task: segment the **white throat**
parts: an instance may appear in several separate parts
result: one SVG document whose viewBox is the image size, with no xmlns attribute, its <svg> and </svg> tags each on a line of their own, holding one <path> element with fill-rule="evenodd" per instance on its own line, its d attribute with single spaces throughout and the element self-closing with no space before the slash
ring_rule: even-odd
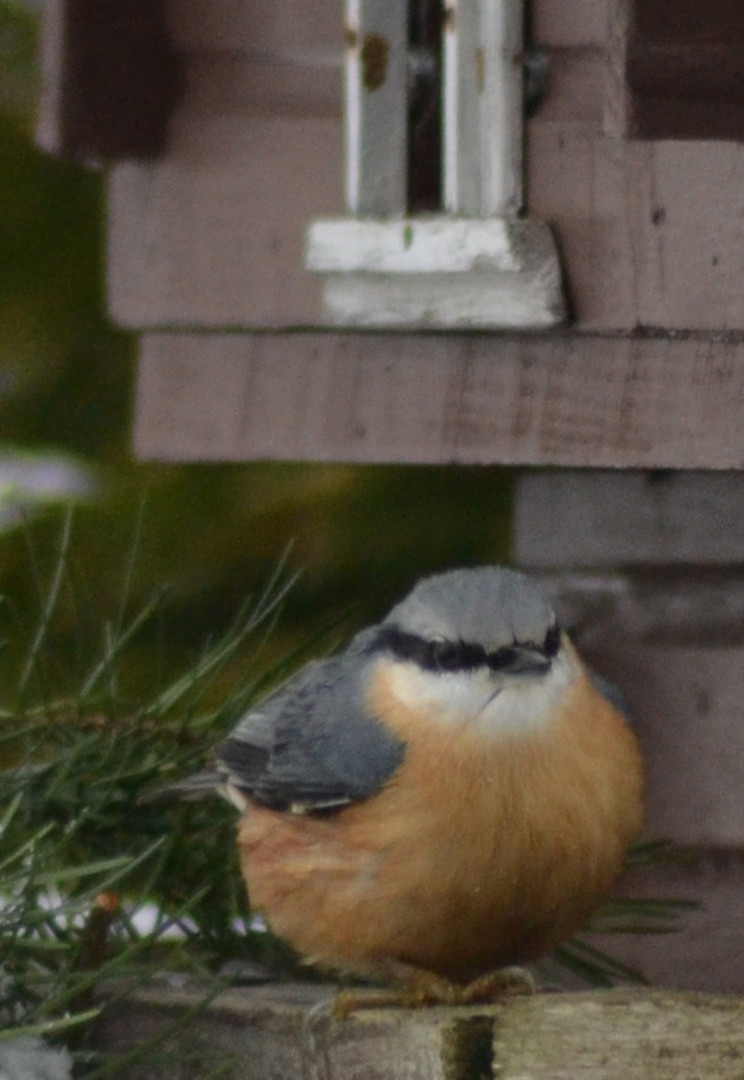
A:
<svg viewBox="0 0 744 1080">
<path fill-rule="evenodd" d="M 485 734 L 498 735 L 506 732 L 527 734 L 547 726 L 567 691 L 579 673 L 578 665 L 571 652 L 561 647 L 547 672 L 513 675 L 493 673 L 486 668 L 459 672 L 433 672 L 421 668 L 413 662 L 394 662 L 389 684 L 403 705 L 413 709 L 426 709 L 433 721 L 449 726 L 473 727 Z"/>
</svg>

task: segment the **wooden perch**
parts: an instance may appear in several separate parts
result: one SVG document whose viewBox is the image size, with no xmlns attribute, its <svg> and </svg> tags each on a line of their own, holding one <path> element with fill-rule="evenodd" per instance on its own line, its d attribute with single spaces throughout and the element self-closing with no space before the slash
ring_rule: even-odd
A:
<svg viewBox="0 0 744 1080">
<path fill-rule="evenodd" d="M 499 1006 L 362 1011 L 341 1022 L 330 1015 L 335 988 L 307 983 L 228 989 L 202 1008 L 206 991 L 198 986 L 147 989 L 108 1008 L 96 1029 L 97 1045 L 108 1052 L 142 1048 L 145 1053 L 116 1075 L 125 1079 L 141 1076 L 144 1059 L 150 1080 L 195 1080 L 214 1073 L 235 1080 L 457 1080 L 629 1080 L 688 1080 L 705 1076 L 715 1080 L 739 1080 L 744 1074 L 744 998 L 686 992 L 622 990 L 548 994 L 510 1000 Z M 146 1041 L 161 1036 L 145 1051 Z"/>
</svg>

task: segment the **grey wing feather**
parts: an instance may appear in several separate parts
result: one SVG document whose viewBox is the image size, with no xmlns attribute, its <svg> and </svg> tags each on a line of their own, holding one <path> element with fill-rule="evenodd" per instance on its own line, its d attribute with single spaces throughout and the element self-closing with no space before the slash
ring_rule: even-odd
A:
<svg viewBox="0 0 744 1080">
<path fill-rule="evenodd" d="M 625 718 L 632 727 L 635 726 L 636 718 L 626 696 L 621 689 L 612 682 L 590 668 L 589 673 L 591 678 L 597 688 L 603 695 Z"/>
<path fill-rule="evenodd" d="M 405 745 L 365 708 L 364 692 L 370 664 L 367 654 L 370 635 L 368 631 L 356 638 L 345 652 L 309 666 L 242 720 L 217 751 L 217 764 L 227 781 L 256 800 L 275 809 L 298 808 L 310 810 L 340 806 L 369 797 L 381 789 L 403 760 Z"/>
</svg>

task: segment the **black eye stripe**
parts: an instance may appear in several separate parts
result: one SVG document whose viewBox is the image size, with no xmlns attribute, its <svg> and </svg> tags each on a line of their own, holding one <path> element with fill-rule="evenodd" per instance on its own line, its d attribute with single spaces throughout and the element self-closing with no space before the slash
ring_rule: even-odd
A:
<svg viewBox="0 0 744 1080">
<path fill-rule="evenodd" d="M 516 642 L 511 646 L 505 646 L 488 653 L 482 645 L 460 641 L 429 641 L 417 635 L 408 633 L 393 626 L 384 626 L 379 629 L 373 648 L 390 650 L 398 659 L 412 661 L 422 668 L 431 671 L 468 671 L 487 666 L 493 671 L 507 670 L 514 665 L 521 651 L 529 650 L 551 659 L 557 653 L 560 642 L 560 629 L 554 624 L 548 631 L 543 643 L 539 645 L 529 642 Z"/>
<path fill-rule="evenodd" d="M 490 669 L 494 671 L 502 670 L 509 667 L 515 661 L 517 654 L 517 649 L 514 647 L 503 647 L 487 655 L 487 662 Z"/>
<path fill-rule="evenodd" d="M 473 670 L 487 664 L 487 654 L 482 646 L 461 642 L 429 641 L 414 634 L 410 634 L 391 626 L 380 628 L 374 647 L 390 650 L 400 660 L 411 660 L 426 670 L 439 671 Z"/>
<path fill-rule="evenodd" d="M 461 670 L 472 670 L 484 665 L 487 661 L 486 651 L 482 647 L 457 641 L 459 642 L 433 642 L 429 644 L 433 662 L 436 670 L 456 671 Z"/>
</svg>

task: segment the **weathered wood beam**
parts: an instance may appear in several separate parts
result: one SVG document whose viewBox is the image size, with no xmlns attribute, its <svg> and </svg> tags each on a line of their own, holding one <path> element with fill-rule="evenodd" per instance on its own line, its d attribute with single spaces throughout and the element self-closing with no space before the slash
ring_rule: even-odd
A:
<svg viewBox="0 0 744 1080">
<path fill-rule="evenodd" d="M 330 1018 L 333 987 L 293 985 L 228 990 L 202 1009 L 203 989 L 144 990 L 108 1009 L 97 1027 L 97 1043 L 103 1050 L 118 1051 L 146 1046 L 147 1039 L 161 1036 L 146 1057 L 149 1080 L 189 1080 L 218 1073 L 230 1080 L 309 1080 L 488 1080 L 634 1080 L 689 1080 L 706 1075 L 721 1080 L 740 1080 L 744 1063 L 744 999 L 702 994 L 626 990 L 540 995 L 489 1007 L 367 1010 L 341 1021 Z M 124 1080 L 142 1076 L 142 1056 L 116 1072 Z"/>
<path fill-rule="evenodd" d="M 735 338 L 542 335 L 303 333 L 145 333 L 139 375 L 135 441 L 139 457 L 172 460 L 292 460 L 485 464 L 513 464 L 696 469 L 740 469 L 744 467 L 744 339 Z"/>
</svg>

